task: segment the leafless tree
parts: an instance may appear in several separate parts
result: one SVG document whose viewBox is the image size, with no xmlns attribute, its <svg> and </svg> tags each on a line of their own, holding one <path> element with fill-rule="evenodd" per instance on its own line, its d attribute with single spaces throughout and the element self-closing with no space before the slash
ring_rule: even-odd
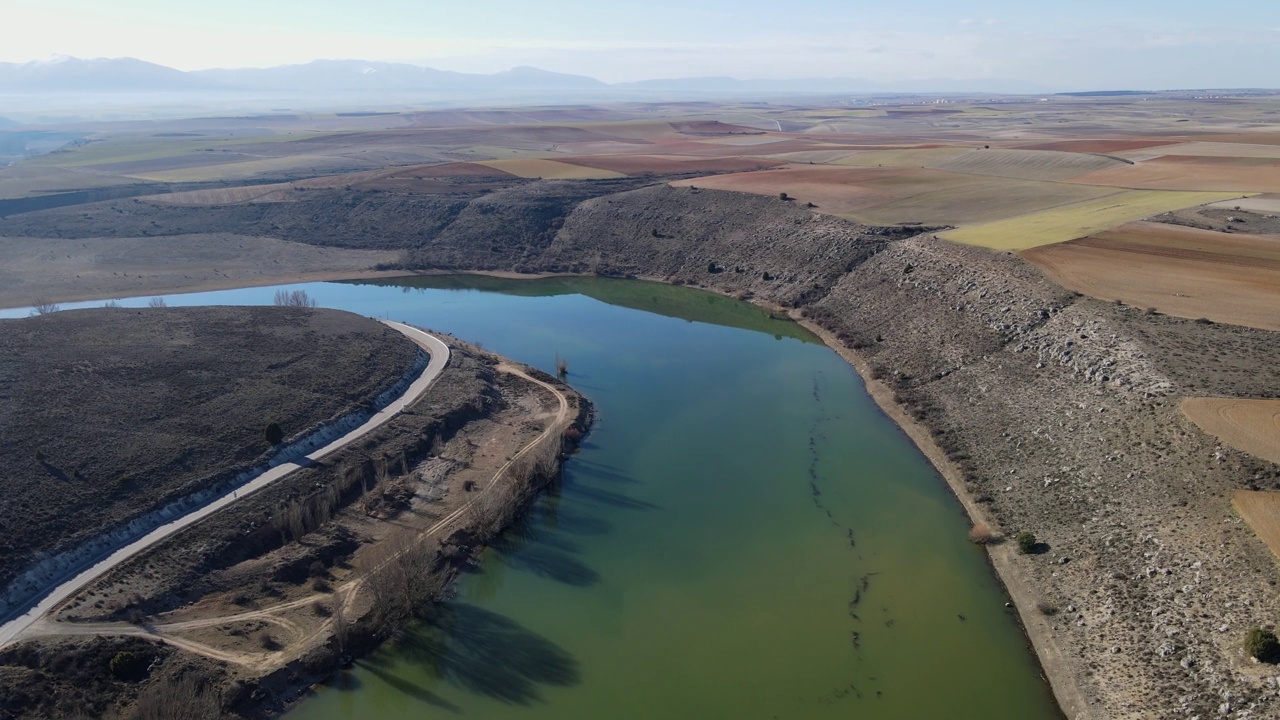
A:
<svg viewBox="0 0 1280 720">
<path fill-rule="evenodd" d="M 148 307 L 153 308 L 162 308 L 167 306 L 166 301 L 161 297 L 152 297 L 148 302 Z"/>
<path fill-rule="evenodd" d="M 282 289 L 276 291 L 273 305 L 287 307 L 315 308 L 317 305 L 316 299 L 310 297 L 308 293 L 304 290 L 297 290 L 289 291 Z"/>
<path fill-rule="evenodd" d="M 178 678 L 167 678 L 152 685 L 141 696 L 131 716 L 131 720 L 216 720 L 220 714 L 219 700 L 212 688 L 194 673 L 188 672 Z"/>
<path fill-rule="evenodd" d="M 58 304 L 42 299 L 37 299 L 33 305 L 31 312 L 31 316 L 37 316 L 44 315 L 56 312 L 61 309 Z"/>
</svg>

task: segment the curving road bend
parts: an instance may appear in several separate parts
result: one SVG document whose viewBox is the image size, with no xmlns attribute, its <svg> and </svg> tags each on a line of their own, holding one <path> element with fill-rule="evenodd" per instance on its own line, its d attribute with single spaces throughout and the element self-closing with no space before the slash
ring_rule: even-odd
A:
<svg viewBox="0 0 1280 720">
<path fill-rule="evenodd" d="M 0 628 L 0 649 L 22 639 L 24 632 L 56 606 L 88 584 L 135 555 L 238 500 L 274 483 L 302 466 L 296 463 L 283 463 L 193 512 L 162 525 L 144 536 L 83 568 L 74 575 L 65 577 L 35 604 L 24 612 L 6 618 Z M 430 361 L 422 373 L 401 396 L 376 413 L 362 425 L 305 456 L 310 461 L 318 460 L 341 449 L 384 424 L 423 395 L 441 374 L 450 359 L 449 348 L 436 337 L 403 323 L 383 320 L 386 325 L 404 334 L 428 353 Z"/>
</svg>

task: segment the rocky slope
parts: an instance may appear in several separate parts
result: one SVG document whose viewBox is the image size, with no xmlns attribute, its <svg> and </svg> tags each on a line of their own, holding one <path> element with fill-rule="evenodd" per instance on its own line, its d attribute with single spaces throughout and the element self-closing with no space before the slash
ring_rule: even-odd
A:
<svg viewBox="0 0 1280 720">
<path fill-rule="evenodd" d="M 1021 606 L 1022 613 L 1042 613 L 1068 669 L 1054 669 L 1054 684 L 1086 698 L 1078 715 L 1100 717 L 1275 717 L 1279 712 L 1274 669 L 1252 663 L 1240 649 L 1245 630 L 1280 619 L 1280 567 L 1229 506 L 1232 489 L 1280 487 L 1280 468 L 1220 446 L 1180 416 L 1176 401 L 1186 394 L 1278 396 L 1280 336 L 1269 332 L 1165 318 L 1069 294 L 1015 256 L 941 242 L 923 228 L 867 228 L 823 216 L 778 198 L 622 182 L 535 182 L 445 199 L 379 199 L 383 212 L 357 206 L 349 213 L 332 212 L 336 192 L 270 210 L 279 216 L 259 234 L 291 233 L 312 243 L 400 248 L 404 267 L 595 273 L 698 285 L 803 313 L 866 358 L 870 373 L 893 388 L 896 401 L 926 427 L 964 475 L 962 491 L 985 507 L 1002 532 L 1035 531 L 1047 552 L 1013 559 L 1043 609 Z M 202 231 L 226 231 L 244 210 L 207 208 L 170 218 L 163 208 L 147 207 L 146 222 L 187 232 L 198 213 Z M 19 230 L 27 234 L 102 233 L 100 224 L 53 212 L 24 215 Z M 107 219 L 112 203 L 76 212 Z"/>
</svg>

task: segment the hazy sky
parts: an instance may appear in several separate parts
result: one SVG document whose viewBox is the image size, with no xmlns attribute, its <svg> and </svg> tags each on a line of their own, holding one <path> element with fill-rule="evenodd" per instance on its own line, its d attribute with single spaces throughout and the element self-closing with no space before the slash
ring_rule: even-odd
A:
<svg viewBox="0 0 1280 720">
<path fill-rule="evenodd" d="M 405 61 L 449 70 L 491 72 L 519 65 L 590 75 L 611 82 L 664 77 L 715 75 L 754 78 L 849 76 L 879 81 L 996 78 L 1037 82 L 1051 88 L 1280 86 L 1280 1 L 1214 2 L 1175 0 L 968 1 L 908 0 L 870 3 L 834 0 L 795 2 L 747 0 L 323 0 L 5 0 L 0 6 L 0 61 L 21 62 L 65 54 L 80 57 L 134 57 L 183 69 L 262 66 L 335 58 Z"/>
</svg>

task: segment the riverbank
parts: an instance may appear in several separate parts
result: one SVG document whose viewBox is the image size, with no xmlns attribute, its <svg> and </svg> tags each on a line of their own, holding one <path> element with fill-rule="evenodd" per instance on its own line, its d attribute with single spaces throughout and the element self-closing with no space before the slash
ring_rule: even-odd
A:
<svg viewBox="0 0 1280 720">
<path fill-rule="evenodd" d="M 1079 685 L 1073 667 L 1054 638 L 1052 628 L 1045 615 L 1038 610 L 1036 592 L 1029 579 L 1017 564 L 1017 556 L 1010 538 L 1001 538 L 999 542 L 984 545 L 991 565 L 1017 611 L 1021 625 L 1029 640 L 1061 711 L 1073 720 L 1092 720 L 1100 717 L 1090 705 Z M 792 319 L 819 337 L 831 349 L 841 356 L 860 376 L 868 394 L 885 415 L 907 435 L 943 478 L 973 524 L 994 527 L 994 522 L 966 484 L 964 472 L 937 443 L 934 437 L 937 431 L 912 417 L 894 399 L 894 391 L 876 377 L 866 359 L 845 345 L 829 330 L 793 312 Z"/>
<path fill-rule="evenodd" d="M 30 630 L 33 639 L 0 653 L 0 685 L 45 688 L 6 705 L 20 719 L 111 708 L 122 717 L 163 695 L 182 695 L 177 680 L 195 671 L 202 687 L 221 695 L 221 705 L 246 717 L 274 717 L 349 659 L 374 650 L 425 604 L 439 596 L 485 542 L 506 525 L 531 494 L 554 476 L 565 442 L 571 447 L 590 425 L 590 404 L 553 378 L 450 339 L 452 360 L 429 394 L 356 445 L 332 454 L 134 557 L 76 594 Z M 82 696 L 59 686 L 61 676 L 40 673 L 45 657 L 80 658 L 105 644 L 120 647 L 152 663 L 145 680 L 112 678 L 105 662 L 91 669 L 93 692 Z M 134 637 L 160 642 L 161 646 L 138 645 Z M 401 582 L 412 569 L 412 588 Z"/>
</svg>

